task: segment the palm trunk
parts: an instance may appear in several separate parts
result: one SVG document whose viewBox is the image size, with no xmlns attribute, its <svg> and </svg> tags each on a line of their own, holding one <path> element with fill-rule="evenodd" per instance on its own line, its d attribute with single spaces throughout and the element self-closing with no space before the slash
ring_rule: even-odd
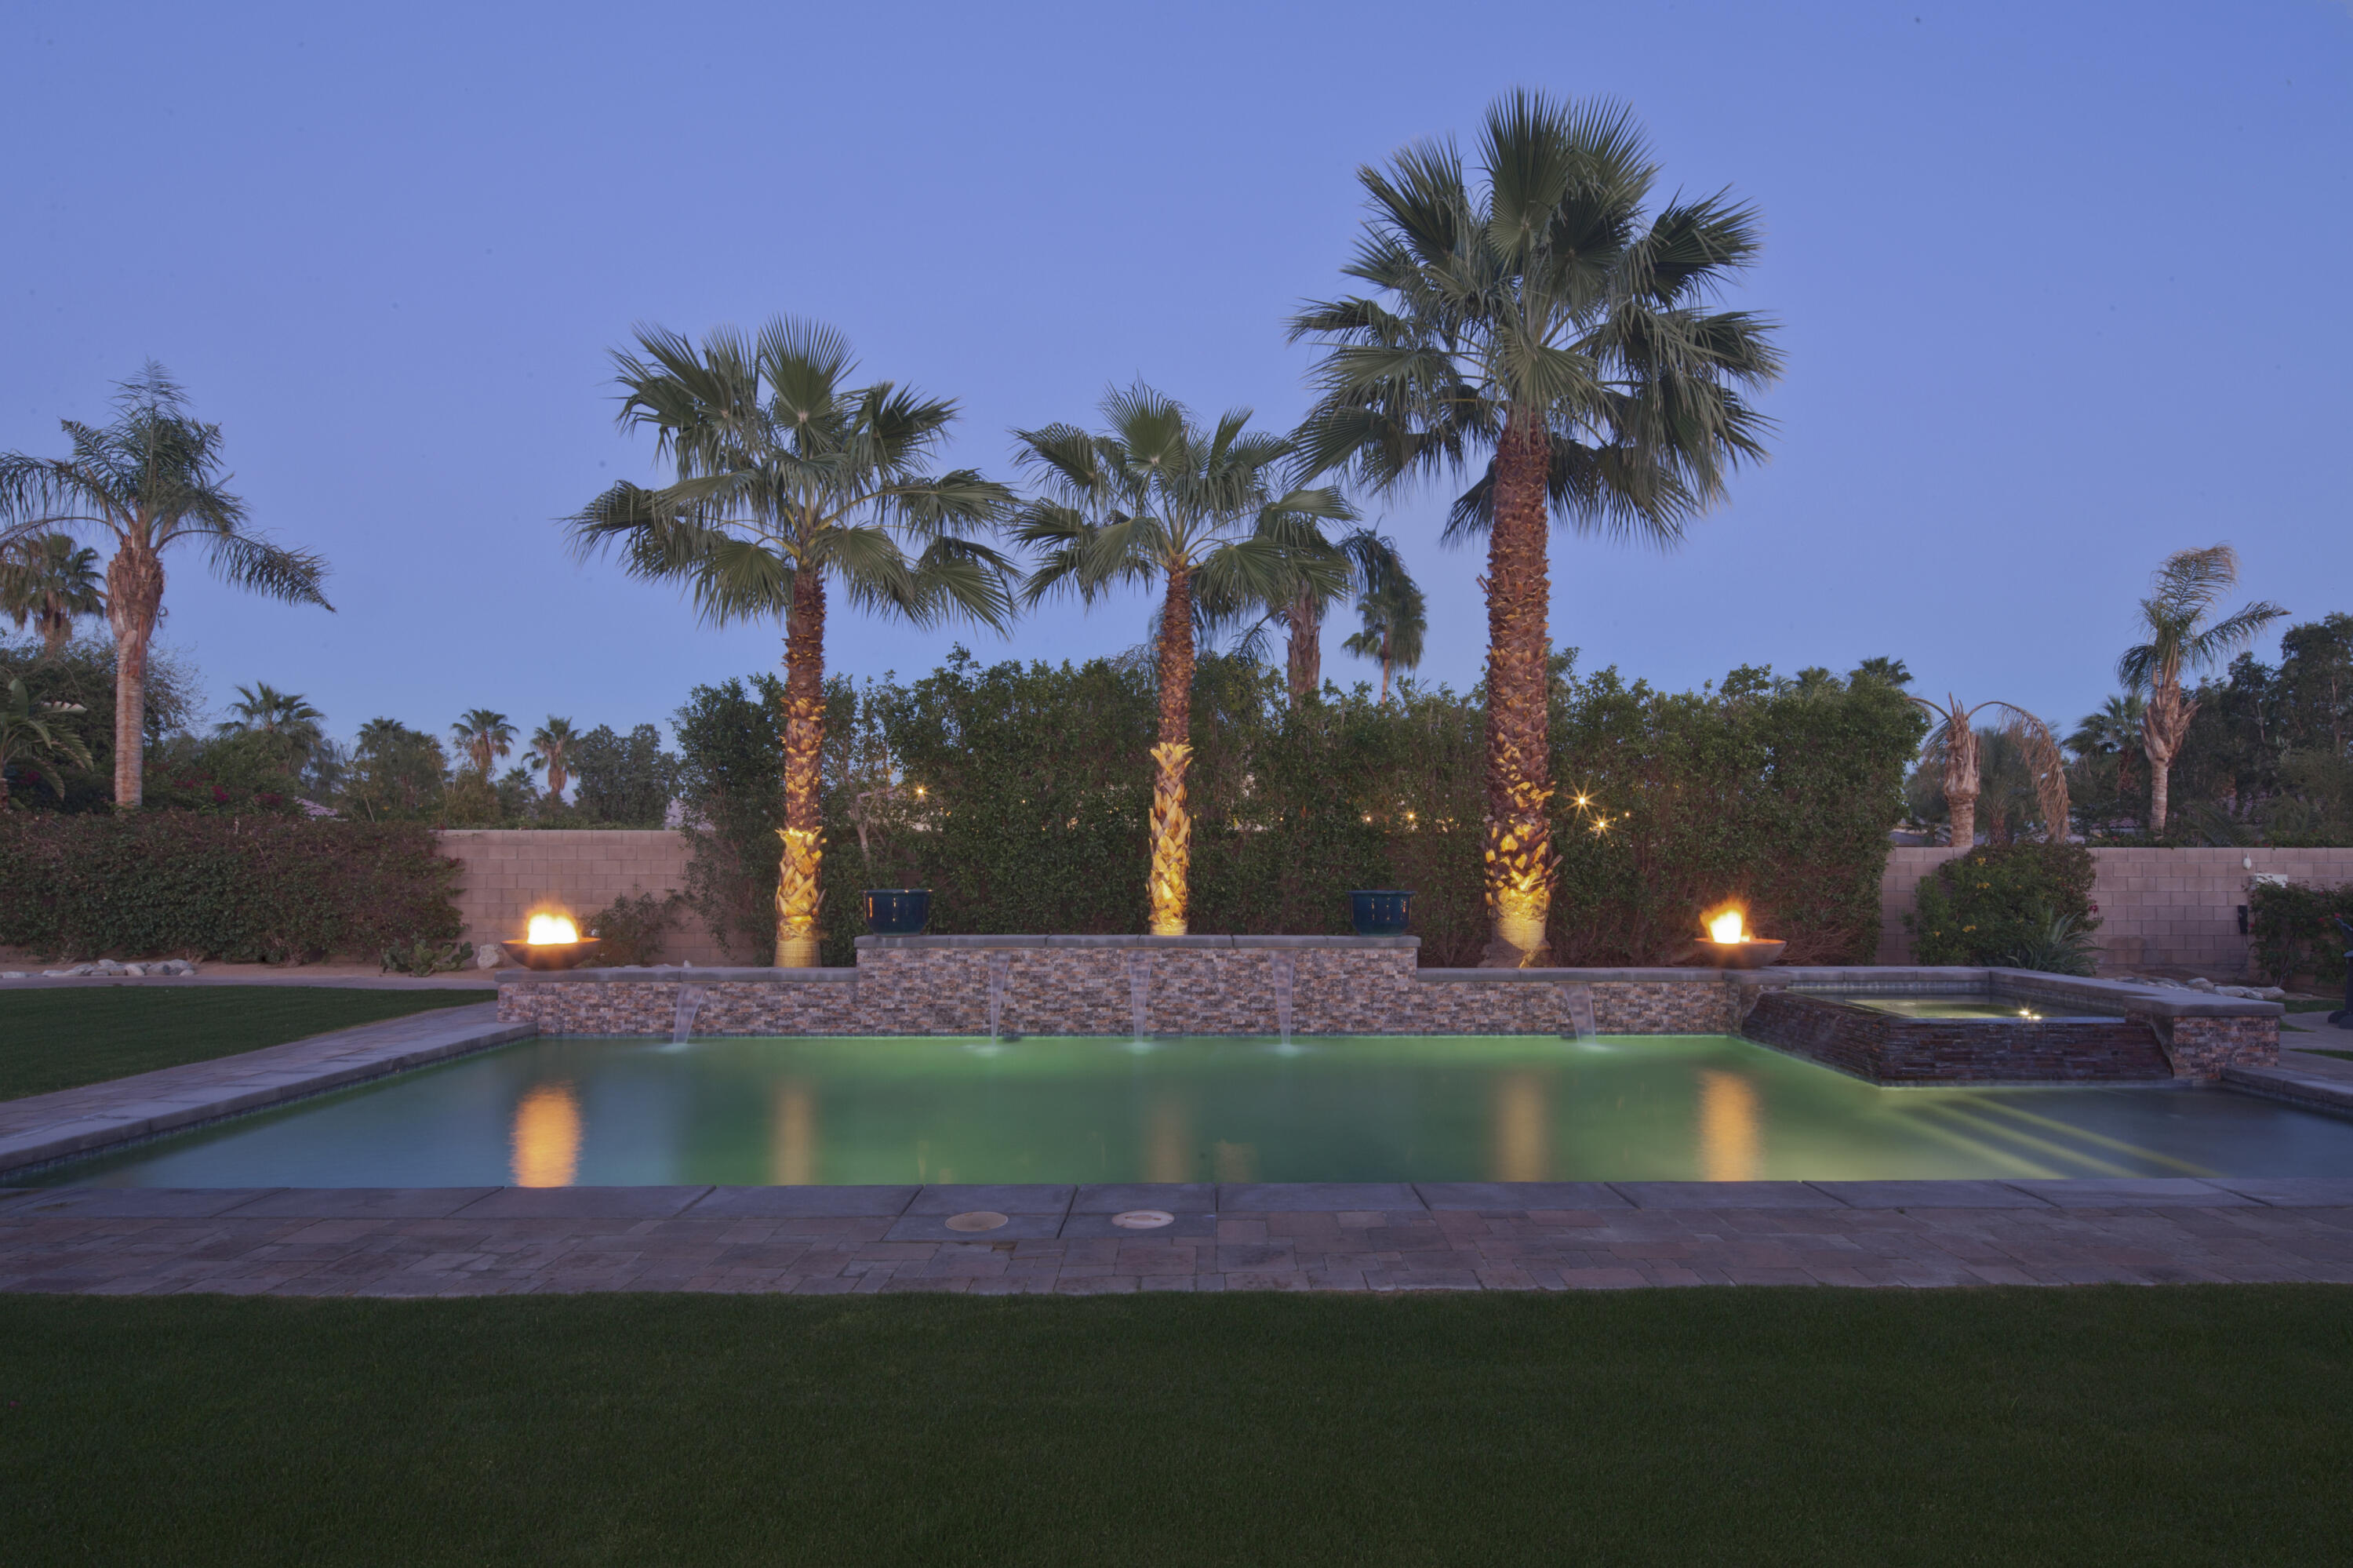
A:
<svg viewBox="0 0 2353 1568">
<path fill-rule="evenodd" d="M 1549 464 L 1549 435 L 1542 421 L 1514 408 L 1497 449 L 1486 589 L 1490 636 L 1483 860 L 1484 891 L 1493 933 L 1482 967 L 1536 967 L 1547 961 L 1546 930 L 1556 864 L 1546 803 L 1552 791 L 1548 753 L 1548 592 L 1546 475 Z"/>
<path fill-rule="evenodd" d="M 1976 804 L 1980 792 L 1979 748 L 1977 734 L 1968 722 L 1969 713 L 1948 696 L 1945 747 L 1944 788 L 1950 821 L 1949 845 L 1964 853 L 1973 848 L 1976 835 Z"/>
<path fill-rule="evenodd" d="M 2148 830 L 2152 837 L 2163 835 L 2168 819 L 2169 800 L 2169 767 L 2199 705 L 2183 701 L 2178 683 L 2159 677 L 2154 683 L 2142 725 L 2144 749 L 2151 773 Z"/>
<path fill-rule="evenodd" d="M 783 737 L 785 819 L 776 904 L 776 966 L 781 968 L 818 968 L 822 855 L 821 767 L 825 708 L 823 686 L 825 598 L 820 568 L 806 564 L 795 573 L 786 638 L 786 721 Z"/>
<path fill-rule="evenodd" d="M 108 612 L 117 648 L 114 725 L 114 793 L 117 810 L 138 810 L 143 800 L 144 691 L 150 643 L 158 615 L 164 585 L 164 572 L 156 552 L 141 544 L 124 543 L 110 562 L 108 571 Z"/>
<path fill-rule="evenodd" d="M 1295 593 L 1286 611 L 1289 627 L 1287 675 L 1290 702 L 1294 709 L 1318 694 L 1321 684 L 1321 607 L 1303 587 Z"/>
<path fill-rule="evenodd" d="M 1388 697 L 1390 685 L 1391 665 L 1390 639 L 1388 633 L 1385 630 L 1382 637 L 1380 703 L 1385 707 Z"/>
<path fill-rule="evenodd" d="M 1189 741 L 1189 699 L 1195 666 L 1189 567 L 1173 564 L 1170 567 L 1158 652 L 1159 685 L 1157 742 L 1152 753 L 1155 768 L 1150 821 L 1151 861 L 1148 882 L 1149 930 L 1155 936 L 1186 936 L 1188 917 L 1190 821 L 1186 804 L 1186 778 L 1192 752 Z"/>
</svg>

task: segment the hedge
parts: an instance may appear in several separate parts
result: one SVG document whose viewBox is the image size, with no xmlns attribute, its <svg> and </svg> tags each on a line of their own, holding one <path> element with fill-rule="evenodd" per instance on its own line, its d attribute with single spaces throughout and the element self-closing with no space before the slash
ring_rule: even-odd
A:
<svg viewBox="0 0 2353 1568">
<path fill-rule="evenodd" d="M 1718 690 L 1666 694 L 1605 671 L 1580 680 L 1562 657 L 1553 689 L 1556 831 L 1563 863 L 1551 934 L 1557 962 L 1581 964 L 1670 963 L 1688 951 L 1706 906 L 1741 898 L 1758 930 L 1788 939 L 1792 962 L 1869 961 L 1877 945 L 1879 882 L 1922 724 L 1900 694 L 1872 680 L 1781 682 L 1764 670 L 1736 670 Z M 985 665 L 962 652 L 914 682 L 832 683 L 827 754 L 826 963 L 850 962 L 863 886 L 931 887 L 934 933 L 1141 933 L 1154 705 L 1150 671 L 1135 661 Z M 1293 712 L 1278 673 L 1235 659 L 1201 661 L 1194 705 L 1192 927 L 1198 932 L 1345 934 L 1351 888 L 1411 887 L 1423 964 L 1475 965 L 1488 939 L 1479 872 L 1484 715 L 1477 695 L 1415 688 L 1388 705 L 1335 687 Z M 677 721 L 693 847 L 689 895 L 739 956 L 760 962 L 772 940 L 776 803 L 776 683 L 760 677 L 697 689 Z"/>
<path fill-rule="evenodd" d="M 2249 926 L 2253 948 L 2261 970 L 2280 983 L 2308 973 L 2327 989 L 2343 985 L 2346 976 L 2346 952 L 2352 945 L 2336 924 L 2337 917 L 2353 922 L 2353 884 L 2331 887 L 2299 884 L 2258 885 L 2251 890 Z"/>
<path fill-rule="evenodd" d="M 372 957 L 394 945 L 454 939 L 461 927 L 452 892 L 459 863 L 437 855 L 430 831 L 417 825 L 233 817 L 150 810 L 127 815 L 5 813 L 0 822 L 0 944 L 64 959 L 174 956 L 232 961 L 310 961 L 337 954 Z"/>
<path fill-rule="evenodd" d="M 2100 922 L 2092 916 L 2091 896 L 2097 869 L 2091 853 L 2081 844 L 2029 842 L 1983 847 L 1943 863 L 1921 881 L 1915 897 L 1915 914 L 1906 917 L 1915 933 L 1915 962 L 1926 965 L 1999 966 L 2013 963 L 2013 956 L 2046 934 L 2055 916 L 2070 916 L 2083 933 L 2097 929 Z"/>
</svg>

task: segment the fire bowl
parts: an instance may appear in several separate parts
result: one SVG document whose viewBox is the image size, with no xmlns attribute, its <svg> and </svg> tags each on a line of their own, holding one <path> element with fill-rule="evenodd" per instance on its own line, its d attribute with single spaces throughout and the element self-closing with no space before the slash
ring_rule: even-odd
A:
<svg viewBox="0 0 2353 1568">
<path fill-rule="evenodd" d="M 1704 939 L 1697 945 L 1701 952 L 1718 967 L 1747 969 L 1766 967 L 1776 961 L 1786 947 L 1786 941 L 1752 938 L 1731 944 Z"/>
<path fill-rule="evenodd" d="M 599 938 L 588 938 L 567 943 L 547 943 L 536 944 L 522 941 L 502 941 L 500 946 L 509 958 L 526 968 L 537 970 L 561 970 L 575 967 L 594 956 L 600 944 Z"/>
</svg>

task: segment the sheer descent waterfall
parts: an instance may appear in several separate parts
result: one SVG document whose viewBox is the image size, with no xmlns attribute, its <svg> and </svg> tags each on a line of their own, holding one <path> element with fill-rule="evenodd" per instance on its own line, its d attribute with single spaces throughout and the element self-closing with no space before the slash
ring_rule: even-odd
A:
<svg viewBox="0 0 2353 1568">
<path fill-rule="evenodd" d="M 1293 1025 L 1293 1006 L 1295 955 L 1287 951 L 1276 951 L 1271 955 L 1275 1012 L 1281 1042 L 1285 1046 L 1290 1045 Z"/>
<path fill-rule="evenodd" d="M 993 1045 L 998 1040 L 1011 958 L 1010 953 L 992 952 L 987 955 L 987 1018 L 990 1042 Z"/>
<path fill-rule="evenodd" d="M 1594 1037 L 1597 1033 L 1591 985 L 1584 983 L 1571 983 L 1561 986 L 1560 991 L 1565 1024 L 1563 1034 L 1581 1041 Z"/>
<path fill-rule="evenodd" d="M 1134 1042 L 1141 1044 L 1148 1040 L 1147 1019 L 1152 956 L 1145 951 L 1132 951 L 1124 957 L 1130 994 Z"/>
</svg>

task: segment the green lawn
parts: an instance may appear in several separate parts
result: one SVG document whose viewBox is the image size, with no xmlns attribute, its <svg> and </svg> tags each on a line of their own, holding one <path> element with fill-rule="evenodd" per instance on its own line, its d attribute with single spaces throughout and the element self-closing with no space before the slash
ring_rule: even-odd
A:
<svg viewBox="0 0 2353 1568">
<path fill-rule="evenodd" d="M 2335 1012 L 2344 1006 L 2343 998 L 2331 1000 L 2288 1000 L 2281 1004 L 2286 1012 L 2295 1013 Z"/>
<path fill-rule="evenodd" d="M 0 991 L 0 1099 L 18 1097 L 269 1046 L 324 1032 L 432 1009 L 494 1001 L 489 990 L 378 990 L 280 985 L 123 987 L 62 987 Z"/>
<path fill-rule="evenodd" d="M 9 1563 L 962 1563 L 2262 1564 L 2345 1562 L 2353 1489 L 2353 1290 L 2331 1286 L 1978 1290 L 1705 1289 L 1476 1298 L 754 1298 L 631 1295 L 431 1302 L 0 1298 L 0 1533 Z"/>
</svg>

